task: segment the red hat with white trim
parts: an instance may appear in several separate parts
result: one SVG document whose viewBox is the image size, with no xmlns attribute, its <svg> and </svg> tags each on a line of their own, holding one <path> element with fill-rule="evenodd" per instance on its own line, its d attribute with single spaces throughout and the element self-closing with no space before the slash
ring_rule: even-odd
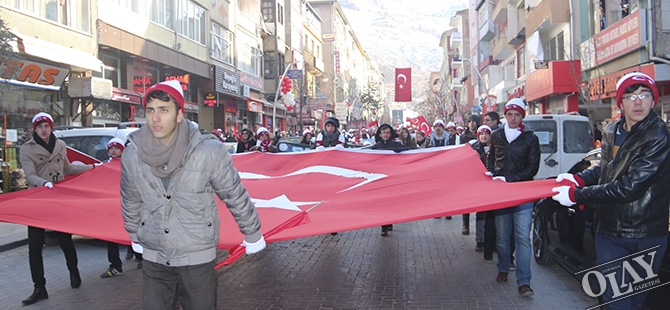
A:
<svg viewBox="0 0 670 310">
<path fill-rule="evenodd" d="M 145 109 L 147 103 L 147 99 L 152 92 L 157 91 L 164 91 L 174 99 L 178 104 L 182 111 L 184 111 L 184 97 L 182 87 L 178 80 L 171 80 L 170 81 L 166 81 L 156 84 L 152 85 L 146 92 L 143 98 L 142 103 Z"/>
<path fill-rule="evenodd" d="M 259 139 L 262 135 L 266 135 L 269 136 L 269 130 L 264 127 L 260 127 L 257 129 L 256 138 Z"/>
<path fill-rule="evenodd" d="M 34 116 L 32 120 L 32 124 L 33 130 L 35 130 L 38 124 L 39 124 L 46 121 L 50 126 L 52 130 L 54 126 L 53 118 L 47 113 L 43 112 L 39 112 Z"/>
<path fill-rule="evenodd" d="M 437 120 L 433 123 L 433 127 L 440 126 L 443 128 L 445 128 L 445 125 L 443 120 L 439 119 Z"/>
<path fill-rule="evenodd" d="M 485 125 L 481 125 L 477 130 L 477 135 L 481 134 L 483 132 L 487 132 L 485 133 L 491 134 L 492 132 L 491 128 L 489 126 Z"/>
<path fill-rule="evenodd" d="M 506 104 L 504 110 L 504 114 L 506 114 L 509 110 L 513 110 L 519 112 L 524 118 L 526 115 L 526 110 L 525 112 L 526 105 L 523 100 L 518 98 L 516 98 L 509 100 Z"/>
<path fill-rule="evenodd" d="M 447 123 L 446 129 L 451 129 L 451 128 L 455 129 L 457 128 L 454 122 L 451 122 Z"/>
<path fill-rule="evenodd" d="M 651 77 L 646 74 L 639 72 L 633 72 L 623 76 L 617 83 L 616 88 L 616 103 L 618 108 L 621 108 L 621 100 L 626 88 L 637 84 L 641 84 L 650 89 L 653 95 L 654 104 L 654 108 L 658 102 L 658 90 L 655 81 Z"/>
<path fill-rule="evenodd" d="M 123 151 L 125 147 L 123 141 L 119 138 L 113 138 L 109 140 L 107 144 L 107 148 L 108 150 L 112 147 L 116 147 Z"/>
</svg>

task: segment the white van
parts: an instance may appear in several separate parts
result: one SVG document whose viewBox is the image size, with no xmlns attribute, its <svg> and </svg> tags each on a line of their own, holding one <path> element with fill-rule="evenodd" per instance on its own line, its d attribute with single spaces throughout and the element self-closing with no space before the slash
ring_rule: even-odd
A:
<svg viewBox="0 0 670 310">
<path fill-rule="evenodd" d="M 103 161 L 107 160 L 109 156 L 107 153 L 107 144 L 110 139 L 115 138 L 120 138 L 123 142 L 127 141 L 127 136 L 132 132 L 139 129 L 122 126 L 120 128 L 112 127 L 80 128 L 61 130 L 57 129 L 53 132 L 55 136 L 65 142 L 67 146 L 71 147 L 98 159 L 98 160 Z"/>
<path fill-rule="evenodd" d="M 541 152 L 540 165 L 538 172 L 535 177 L 536 180 L 551 178 L 565 172 L 593 148 L 593 142 L 591 128 L 588 118 L 580 115 L 560 114 L 542 114 L 538 115 L 528 115 L 524 118 L 523 123 L 534 131 L 536 135 L 539 139 Z"/>
</svg>

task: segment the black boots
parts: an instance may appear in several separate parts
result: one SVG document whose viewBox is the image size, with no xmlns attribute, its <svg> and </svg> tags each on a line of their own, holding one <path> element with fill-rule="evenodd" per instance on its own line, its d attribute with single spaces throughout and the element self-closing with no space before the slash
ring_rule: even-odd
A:
<svg viewBox="0 0 670 310">
<path fill-rule="evenodd" d="M 388 235 L 388 231 L 392 231 L 393 230 L 392 225 L 385 225 L 381 226 L 381 231 L 382 229 L 381 236 L 383 237 L 387 237 Z"/>
<path fill-rule="evenodd" d="M 22 301 L 23 305 L 28 305 L 33 304 L 41 300 L 48 299 L 48 295 L 46 289 L 44 288 L 38 288 L 36 287 L 31 295 L 26 299 Z"/>
<path fill-rule="evenodd" d="M 80 275 L 78 270 L 73 271 L 75 272 L 70 272 L 70 276 L 71 286 L 73 289 L 79 288 L 81 285 L 81 280 Z"/>
</svg>

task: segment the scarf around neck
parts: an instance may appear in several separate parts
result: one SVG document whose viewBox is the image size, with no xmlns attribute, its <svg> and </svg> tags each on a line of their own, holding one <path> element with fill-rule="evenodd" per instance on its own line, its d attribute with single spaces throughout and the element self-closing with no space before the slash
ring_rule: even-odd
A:
<svg viewBox="0 0 670 310">
<path fill-rule="evenodd" d="M 178 124 L 177 132 L 169 144 L 165 145 L 157 141 L 147 126 L 143 126 L 137 135 L 136 146 L 140 160 L 147 164 L 151 167 L 153 173 L 156 177 L 163 178 L 167 178 L 178 167 L 186 152 L 189 141 L 190 128 L 187 120 L 184 120 Z"/>
<path fill-rule="evenodd" d="M 38 136 L 36 132 L 33 132 L 33 138 L 36 143 L 41 146 L 45 148 L 50 154 L 54 152 L 53 151 L 55 147 L 56 142 L 56 138 L 52 131 L 50 135 L 49 142 L 47 143 L 41 138 Z"/>
</svg>

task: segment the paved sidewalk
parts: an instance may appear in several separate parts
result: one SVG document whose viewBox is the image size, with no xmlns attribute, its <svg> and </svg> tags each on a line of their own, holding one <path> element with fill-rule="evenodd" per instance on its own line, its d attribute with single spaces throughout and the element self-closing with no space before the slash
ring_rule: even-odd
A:
<svg viewBox="0 0 670 310">
<path fill-rule="evenodd" d="M 0 252 L 8 250 L 24 245 L 28 244 L 27 237 L 27 227 L 24 225 L 15 224 L 3 222 L 0 222 Z"/>
<path fill-rule="evenodd" d="M 394 229 L 388 238 L 381 238 L 379 227 L 339 233 L 335 236 L 325 235 L 269 244 L 266 250 L 256 255 L 244 257 L 233 265 L 220 269 L 218 275 L 218 309 L 562 309 L 583 309 L 598 303 L 583 293 L 580 283 L 559 266 L 544 266 L 532 265 L 533 278 L 531 283 L 536 295 L 531 298 L 518 297 L 514 273 L 510 274 L 509 284 L 495 283 L 496 265 L 482 261 L 481 253 L 474 252 L 474 235 L 464 236 L 460 233 L 461 219 L 456 215 L 453 220 L 433 219 L 393 225 Z M 141 309 L 141 270 L 137 270 L 133 261 L 124 262 L 124 275 L 104 280 L 98 277 L 108 265 L 104 243 L 96 240 L 77 239 L 76 243 L 83 282 L 81 289 L 71 289 L 63 255 L 58 246 L 45 246 L 44 257 L 49 299 L 30 306 L 21 307 L 21 301 L 32 292 L 26 246 L 0 253 L 0 301 L 1 309 Z M 226 255 L 221 251 L 219 259 Z"/>
</svg>

